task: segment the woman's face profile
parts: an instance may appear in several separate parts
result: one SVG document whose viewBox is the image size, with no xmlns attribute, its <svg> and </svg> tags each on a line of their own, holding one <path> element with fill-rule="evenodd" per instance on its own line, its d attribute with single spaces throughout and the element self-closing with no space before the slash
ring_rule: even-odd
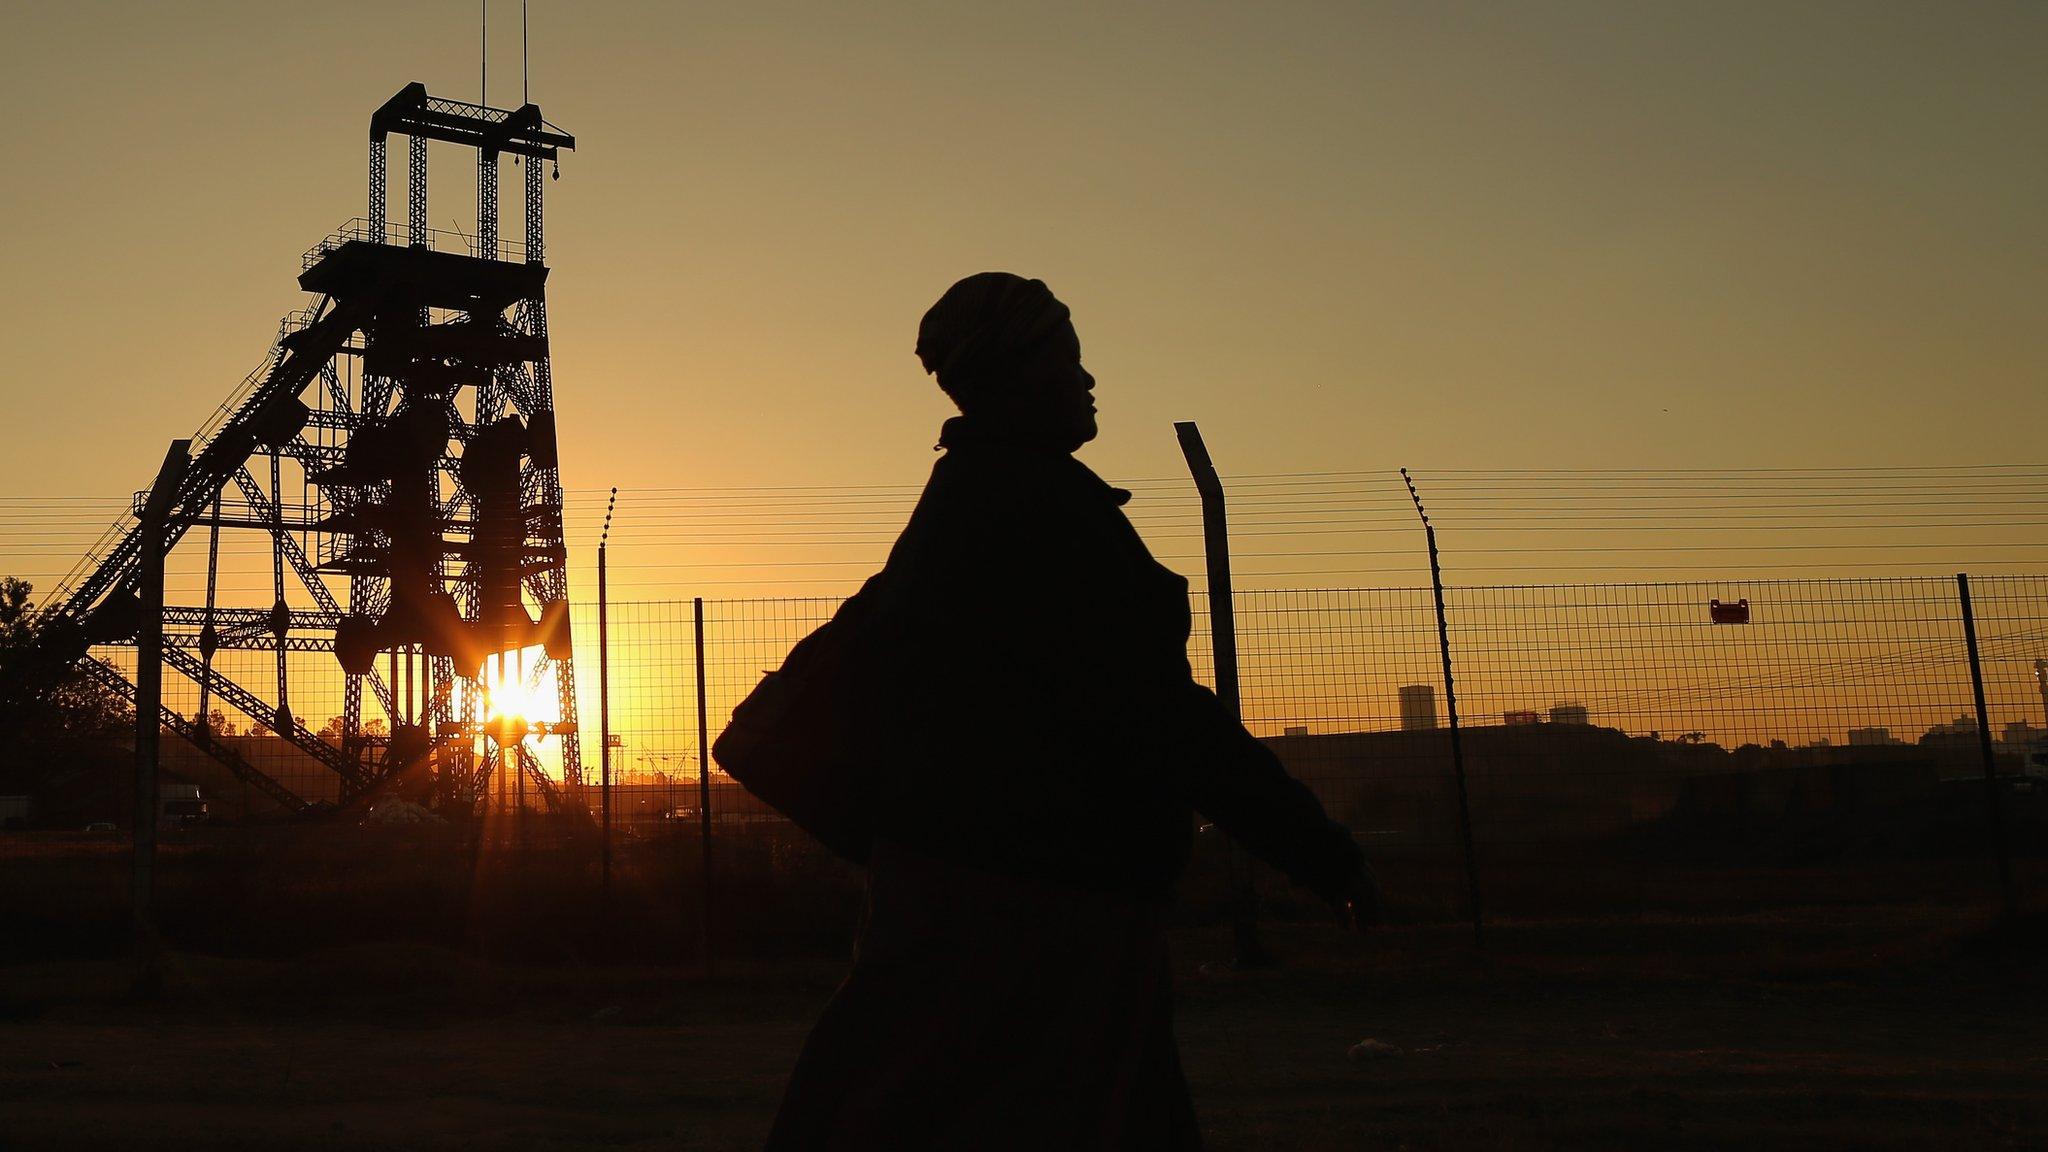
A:
<svg viewBox="0 0 2048 1152">
<path fill-rule="evenodd" d="M 1098 433 L 1097 414 L 1093 393 L 1095 379 L 1082 364 L 1080 342 L 1072 321 L 1063 321 L 1037 346 L 1028 369 L 1029 389 L 1051 429 L 1063 433 L 1077 447 L 1094 439 Z"/>
</svg>

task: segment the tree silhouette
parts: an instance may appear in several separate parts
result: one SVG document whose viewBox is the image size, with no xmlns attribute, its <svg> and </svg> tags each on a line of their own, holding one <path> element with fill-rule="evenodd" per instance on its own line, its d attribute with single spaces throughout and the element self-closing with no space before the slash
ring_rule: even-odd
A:
<svg viewBox="0 0 2048 1152">
<path fill-rule="evenodd" d="M 0 789 L 39 791 L 46 777 L 63 774 L 83 755 L 103 756 L 132 731 L 133 709 L 66 662 L 51 658 L 41 643 L 44 621 L 31 602 L 33 587 L 27 580 L 0 576 Z"/>
<path fill-rule="evenodd" d="M 329 717 L 316 734 L 331 743 L 340 745 L 343 734 L 343 717 L 337 715 Z M 382 719 L 373 717 L 363 721 L 360 726 L 360 734 L 364 736 L 383 736 L 388 734 L 388 724 Z"/>
</svg>

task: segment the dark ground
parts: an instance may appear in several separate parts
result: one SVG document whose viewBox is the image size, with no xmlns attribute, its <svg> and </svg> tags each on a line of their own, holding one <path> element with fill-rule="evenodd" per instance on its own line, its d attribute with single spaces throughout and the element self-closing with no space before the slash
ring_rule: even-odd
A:
<svg viewBox="0 0 2048 1152">
<path fill-rule="evenodd" d="M 2014 935 L 1987 932 L 1983 914 L 1835 909 L 1756 917 L 1496 925 L 1481 956 L 1461 929 L 1406 927 L 1359 939 L 1317 925 L 1268 928 L 1284 967 L 1240 976 L 1201 965 L 1228 954 L 1225 933 L 1200 927 L 1178 931 L 1181 1047 L 1212 1149 L 2048 1148 L 2048 1035 L 2040 924 Z M 171 954 L 165 999 L 145 1006 L 128 999 L 129 966 L 110 959 L 40 959 L 0 967 L 0 1149 L 751 1149 L 759 1146 L 792 1058 L 843 966 L 824 960 L 756 961 L 712 983 L 663 968 L 490 965 L 445 948 L 395 943 L 263 960 Z M 1346 1050 L 1368 1036 L 1398 1047 L 1399 1055 L 1353 1061 Z"/>
</svg>

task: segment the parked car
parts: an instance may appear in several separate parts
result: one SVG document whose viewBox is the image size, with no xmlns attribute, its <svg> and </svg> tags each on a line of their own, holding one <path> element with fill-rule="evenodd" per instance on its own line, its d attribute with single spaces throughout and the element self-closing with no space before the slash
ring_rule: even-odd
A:
<svg viewBox="0 0 2048 1152">
<path fill-rule="evenodd" d="M 190 784 L 164 784 L 159 787 L 160 806 L 158 827 L 171 830 L 205 824 L 210 818 L 209 804 L 202 796 L 199 786 Z"/>
<path fill-rule="evenodd" d="M 117 831 L 116 825 L 108 821 L 95 821 L 85 826 L 83 830 L 88 833 L 109 833 Z"/>
</svg>

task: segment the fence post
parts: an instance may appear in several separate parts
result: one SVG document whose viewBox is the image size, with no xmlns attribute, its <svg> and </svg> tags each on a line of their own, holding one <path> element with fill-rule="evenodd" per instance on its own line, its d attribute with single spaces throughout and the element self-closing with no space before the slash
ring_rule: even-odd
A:
<svg viewBox="0 0 2048 1152">
<path fill-rule="evenodd" d="M 710 760 L 705 669 L 704 601 L 698 596 L 694 601 L 694 642 L 699 764 L 700 885 L 700 962 L 707 978 L 713 973 L 711 922 L 713 903 L 713 874 L 711 796 L 709 777 Z"/>
<path fill-rule="evenodd" d="M 163 608 L 168 515 L 189 463 L 190 440 L 175 440 L 169 449 L 142 508 L 140 530 L 142 543 L 138 579 L 140 614 L 135 640 L 137 648 L 133 846 L 131 886 L 131 920 L 137 957 L 136 990 L 146 996 L 158 992 L 161 978 L 156 951 L 153 914 L 154 868 L 156 854 L 162 687 Z"/>
<path fill-rule="evenodd" d="M 1400 472 L 1424 527 L 1430 565 L 1453 767 L 1458 799 L 1460 832 L 1475 947 L 1483 947 L 1483 914 L 1474 850 L 1466 776 L 1462 754 L 1461 734 L 1455 695 L 1440 558 L 1433 527 L 1420 500 L 1415 484 L 1403 467 Z"/>
<path fill-rule="evenodd" d="M 1176 434 L 1201 498 L 1211 631 L 1217 697 L 1232 720 L 1242 723 L 1225 501 L 1220 479 L 1195 422 L 1175 422 Z M 1232 922 L 1237 966 L 1260 967 L 1272 962 L 1257 932 L 1257 892 L 1251 863 L 1243 847 L 1232 840 L 1227 855 L 1234 904 Z"/>
<path fill-rule="evenodd" d="M 601 815 L 601 886 L 606 902 L 604 911 L 607 924 L 610 920 L 611 855 L 613 807 L 611 765 L 611 729 L 609 715 L 608 660 L 608 598 L 607 565 L 608 536 L 618 489 L 612 487 L 598 550 L 598 629 L 600 709 Z"/>
<path fill-rule="evenodd" d="M 2009 921 L 2014 915 L 2016 902 L 1989 723 L 1977 635 L 1967 573 L 1958 573 L 1956 577 L 1971 675 L 1985 784 L 1990 836 L 1999 876 L 2003 913 Z"/>
</svg>

